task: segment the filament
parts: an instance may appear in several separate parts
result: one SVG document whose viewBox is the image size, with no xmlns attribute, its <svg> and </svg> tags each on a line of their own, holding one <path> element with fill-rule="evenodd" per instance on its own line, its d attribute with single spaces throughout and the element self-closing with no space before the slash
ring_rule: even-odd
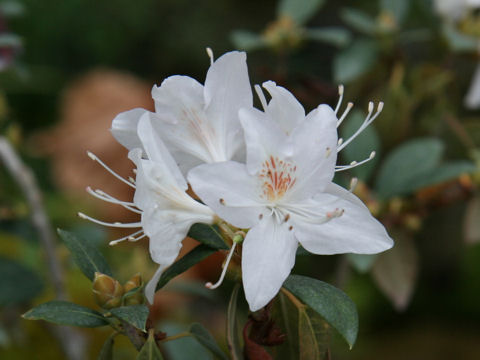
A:
<svg viewBox="0 0 480 360">
<path fill-rule="evenodd" d="M 212 290 L 217 288 L 220 286 L 224 279 L 227 269 L 232 257 L 237 243 L 233 241 L 233 244 L 231 248 L 224 266 L 220 277 L 218 281 L 214 284 L 210 283 L 212 282 L 206 282 L 205 287 Z"/>
<path fill-rule="evenodd" d="M 129 186 L 133 188 L 136 188 L 135 185 L 130 182 L 119 175 L 107 166 L 104 162 L 99 159 L 96 155 L 89 151 L 87 151 L 87 155 L 93 160 L 96 161 L 110 173 L 115 177 Z"/>
</svg>

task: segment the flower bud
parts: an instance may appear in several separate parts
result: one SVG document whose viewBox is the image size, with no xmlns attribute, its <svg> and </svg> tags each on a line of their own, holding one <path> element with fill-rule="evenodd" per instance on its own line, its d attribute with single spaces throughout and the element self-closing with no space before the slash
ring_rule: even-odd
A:
<svg viewBox="0 0 480 360">
<path fill-rule="evenodd" d="M 124 284 L 124 290 L 125 294 L 124 299 L 124 305 L 133 305 L 142 304 L 146 301 L 142 290 L 143 284 L 143 280 L 140 274 L 136 274 L 129 280 Z M 127 295 L 129 291 L 133 290 L 138 289 L 139 290 L 129 295 Z"/>
<path fill-rule="evenodd" d="M 121 306 L 124 290 L 122 286 L 118 281 L 107 275 L 97 272 L 96 271 L 95 276 L 93 283 L 93 290 L 94 298 L 98 305 L 106 309 L 110 309 L 116 307 Z"/>
</svg>

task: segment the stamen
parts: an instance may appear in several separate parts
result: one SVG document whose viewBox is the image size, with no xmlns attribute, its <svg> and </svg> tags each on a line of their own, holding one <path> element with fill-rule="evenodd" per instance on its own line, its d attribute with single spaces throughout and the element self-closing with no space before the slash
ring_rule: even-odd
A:
<svg viewBox="0 0 480 360">
<path fill-rule="evenodd" d="M 353 192 L 355 189 L 358 183 L 358 178 L 354 177 L 353 177 L 350 182 L 349 191 L 349 192 Z"/>
<path fill-rule="evenodd" d="M 128 179 L 132 184 L 136 184 L 135 178 L 134 180 L 133 177 L 129 176 Z"/>
<path fill-rule="evenodd" d="M 359 162 L 355 161 L 353 161 L 348 165 L 344 165 L 336 166 L 335 169 L 336 172 L 347 170 L 361 165 L 371 160 L 375 157 L 376 153 L 375 151 L 372 151 L 369 156 L 369 157 Z"/>
<path fill-rule="evenodd" d="M 133 188 L 136 188 L 135 185 L 125 179 L 116 173 L 111 169 L 102 161 L 95 155 L 89 151 L 87 151 L 87 155 L 93 160 L 96 161 L 110 173 L 118 179 L 123 182 L 129 186 Z"/>
<path fill-rule="evenodd" d="M 117 199 L 110 195 L 109 195 L 101 190 L 97 189 L 98 190 L 93 190 L 89 187 L 87 187 L 86 190 L 89 194 L 97 198 L 106 202 L 107 202 L 120 205 L 129 210 L 138 214 L 142 214 L 142 211 L 137 209 L 131 206 L 136 206 L 134 203 L 130 202 L 125 202 Z"/>
<path fill-rule="evenodd" d="M 124 237 L 114 240 L 109 242 L 109 245 L 112 246 L 116 245 L 121 242 L 127 240 L 131 241 L 130 238 L 136 239 L 135 238 L 135 236 L 140 234 L 144 231 L 142 230 L 140 230 Z"/>
<path fill-rule="evenodd" d="M 260 86 L 261 85 L 256 84 L 254 87 L 257 94 L 264 110 L 265 111 L 266 111 L 267 105 L 266 97 L 265 96 Z"/>
<path fill-rule="evenodd" d="M 218 281 L 214 284 L 210 283 L 212 282 L 206 282 L 205 287 L 212 290 L 218 288 L 221 284 L 222 283 L 226 273 L 226 271 L 233 255 L 237 242 L 233 242 L 233 244 L 230 250 L 229 254 L 225 263 L 220 277 Z"/>
<path fill-rule="evenodd" d="M 384 103 L 380 102 L 377 107 L 377 111 L 372 115 L 374 109 L 374 105 L 371 101 L 368 106 L 368 113 L 363 123 L 351 137 L 340 145 L 338 147 L 337 152 L 339 152 L 344 148 L 352 141 L 367 127 L 376 119 L 383 109 Z"/>
<path fill-rule="evenodd" d="M 86 215 L 86 214 L 79 212 L 78 215 L 80 218 L 91 221 L 92 222 L 101 225 L 109 227 L 124 228 L 138 228 L 142 227 L 141 222 L 133 223 L 122 223 L 118 222 L 112 223 L 105 222 L 98 220 Z"/>
<path fill-rule="evenodd" d="M 331 219 L 339 217 L 344 213 L 344 209 L 340 209 L 336 208 L 335 210 L 331 212 L 327 212 L 326 216 L 327 216 L 328 219 Z"/>
<path fill-rule="evenodd" d="M 206 50 L 208 57 L 209 55 L 211 65 L 213 65 L 214 61 L 214 55 L 212 49 L 209 47 L 207 47 Z"/>
<path fill-rule="evenodd" d="M 344 120 L 352 108 L 353 108 L 354 104 L 351 102 L 350 101 L 347 105 L 347 107 L 344 111 L 342 115 L 338 121 L 337 122 L 337 127 L 341 125 L 341 124 Z"/>
<path fill-rule="evenodd" d="M 337 114 L 343 100 L 344 88 L 343 84 L 338 86 L 338 91 L 339 97 L 335 110 L 335 114 Z"/>
</svg>

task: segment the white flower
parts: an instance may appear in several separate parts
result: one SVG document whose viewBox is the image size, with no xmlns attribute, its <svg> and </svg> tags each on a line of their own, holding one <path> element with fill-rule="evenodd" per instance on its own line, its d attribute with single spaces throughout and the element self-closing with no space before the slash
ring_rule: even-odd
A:
<svg viewBox="0 0 480 360">
<path fill-rule="evenodd" d="M 244 130 L 247 153 L 246 165 L 233 161 L 200 165 L 189 172 L 188 179 L 197 195 L 223 219 L 240 228 L 250 228 L 243 243 L 242 258 L 242 270 L 244 290 L 251 310 L 255 311 L 266 305 L 277 293 L 293 267 L 299 242 L 306 250 L 316 254 L 358 253 L 369 254 L 381 252 L 391 247 L 393 242 L 382 225 L 371 215 L 367 208 L 355 195 L 332 182 L 335 171 L 341 171 L 358 165 L 336 166 L 337 153 L 360 133 L 380 112 L 382 107 L 373 115 L 373 103 L 369 107 L 369 114 L 357 133 L 344 142 L 337 140 L 337 127 L 351 107 L 351 103 L 339 121 L 335 112 L 328 105 L 321 105 L 306 116 L 302 105 L 286 90 L 270 82 L 263 85 L 273 97 L 268 106 L 262 94 L 261 98 L 265 113 L 252 108 L 240 110 L 240 118 Z"/>
<path fill-rule="evenodd" d="M 457 21 L 463 18 L 469 10 L 475 9 L 480 7 L 480 0 L 434 0 L 434 8 L 437 13 L 442 16 L 453 21 Z"/>
<path fill-rule="evenodd" d="M 214 219 L 214 213 L 206 206 L 196 201 L 186 193 L 188 186 L 182 174 L 152 124 L 148 114 L 145 114 L 139 119 L 137 133 L 143 149 L 139 148 L 130 151 L 129 157 L 137 166 L 135 183 L 121 179 L 136 189 L 133 203 L 119 201 L 101 191 L 88 189 L 89 193 L 103 200 L 119 204 L 141 215 L 141 222 L 131 224 L 109 223 L 101 222 L 83 214 L 79 216 L 103 225 L 117 227 L 141 227 L 142 229 L 126 237 L 111 242 L 111 246 L 123 240 L 135 241 L 148 235 L 150 253 L 153 261 L 161 265 L 146 287 L 145 293 L 148 300 L 152 303 L 155 290 L 158 281 L 165 268 L 172 264 L 178 255 L 182 245 L 182 241 L 186 236 L 191 226 L 195 223 L 212 223 Z M 141 158 L 144 151 L 147 158 Z M 99 161 L 94 155 L 90 156 Z"/>
<path fill-rule="evenodd" d="M 228 52 L 213 62 L 213 55 L 209 52 L 212 64 L 208 70 L 204 86 L 195 80 L 187 76 L 172 76 L 164 80 L 160 87 L 154 86 L 152 90 L 152 96 L 155 102 L 155 113 L 150 113 L 153 126 L 159 133 L 181 168 L 185 172 L 194 166 L 204 162 L 209 163 L 229 160 L 243 151 L 244 145 L 238 114 L 240 108 L 252 106 L 252 95 L 246 63 L 246 54 L 242 52 Z M 148 111 L 141 109 L 134 109 L 118 115 L 113 121 L 111 130 L 116 139 L 129 150 L 141 146 L 136 130 L 139 118 Z"/>
</svg>

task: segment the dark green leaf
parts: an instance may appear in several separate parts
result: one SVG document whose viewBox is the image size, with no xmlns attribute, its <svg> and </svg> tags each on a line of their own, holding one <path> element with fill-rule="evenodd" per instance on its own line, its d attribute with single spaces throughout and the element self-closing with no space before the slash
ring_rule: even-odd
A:
<svg viewBox="0 0 480 360">
<path fill-rule="evenodd" d="M 229 248 L 225 243 L 219 232 L 217 227 L 215 226 L 205 224 L 197 223 L 192 226 L 189 231 L 188 236 L 198 241 L 203 244 L 208 246 L 214 249 L 221 250 L 228 250 Z"/>
<path fill-rule="evenodd" d="M 97 272 L 112 276 L 112 273 L 105 259 L 98 249 L 87 241 L 80 239 L 71 233 L 60 229 L 58 231 L 60 236 L 70 251 L 75 262 L 85 276 L 86 276 L 93 281 L 95 272 Z"/>
<path fill-rule="evenodd" d="M 372 35 L 378 30 L 378 26 L 376 21 L 374 18 L 363 12 L 352 8 L 345 8 L 341 11 L 340 15 L 343 21 L 345 22 L 356 30 L 363 33 L 368 35 Z"/>
<path fill-rule="evenodd" d="M 131 305 L 129 306 L 124 306 L 116 308 L 111 309 L 110 312 L 116 317 L 132 325 L 140 330 L 145 331 L 146 322 L 149 314 L 149 308 L 145 305 Z"/>
<path fill-rule="evenodd" d="M 370 70 L 371 70 L 376 61 L 378 53 L 378 49 L 377 44 L 373 41 L 365 39 L 360 39 L 355 41 L 352 45 L 338 53 L 334 59 L 333 68 L 334 78 L 337 83 L 347 83 L 356 79 Z"/>
<path fill-rule="evenodd" d="M 326 43 L 336 46 L 341 47 L 345 46 L 349 43 L 351 39 L 351 35 L 349 31 L 343 28 L 339 27 L 330 27 L 328 28 L 308 28 L 306 31 L 306 35 L 309 39 Z"/>
<path fill-rule="evenodd" d="M 237 30 L 231 33 L 231 39 L 236 49 L 242 49 L 248 51 L 252 51 L 266 47 L 266 43 L 261 35 L 249 31 L 241 30 Z"/>
<path fill-rule="evenodd" d="M 201 324 L 195 323 L 191 325 L 189 330 L 192 336 L 195 337 L 198 342 L 208 349 L 215 355 L 220 359 L 228 360 L 228 358 L 224 352 L 220 349 L 212 336 Z"/>
<path fill-rule="evenodd" d="M 107 339 L 103 345 L 99 354 L 97 358 L 97 360 L 113 360 L 113 351 L 114 339 L 117 334 L 118 333 L 113 333 L 115 334 L 110 335 Z"/>
<path fill-rule="evenodd" d="M 477 169 L 473 163 L 466 161 L 458 161 L 456 162 L 442 164 L 424 175 L 414 179 L 410 185 L 412 190 L 437 184 L 455 179 L 461 176 L 459 175 L 472 173 Z"/>
<path fill-rule="evenodd" d="M 176 323 L 163 322 L 158 325 L 159 327 L 170 336 L 183 333 L 188 335 L 174 339 L 175 340 L 164 342 L 161 347 L 165 350 L 166 357 L 170 360 L 182 360 L 186 359 L 205 360 L 212 360 L 214 357 L 209 350 L 204 347 L 195 339 L 191 337 L 184 325 L 181 325 Z"/>
<path fill-rule="evenodd" d="M 290 275 L 282 286 L 297 297 L 302 302 L 310 307 L 321 316 L 344 337 L 351 349 L 354 345 L 358 332 L 358 316 L 355 305 L 349 297 L 343 292 L 335 287 L 316 279 L 297 275 Z"/>
<path fill-rule="evenodd" d="M 277 6 L 277 12 L 278 16 L 288 16 L 292 18 L 297 24 L 303 24 L 310 20 L 325 2 L 325 0 L 280 0 Z"/>
<path fill-rule="evenodd" d="M 368 158 L 373 150 L 377 153 L 376 157 L 371 160 L 367 163 L 350 170 L 350 173 L 354 176 L 366 182 L 369 178 L 377 162 L 380 149 L 380 142 L 378 134 L 374 126 L 370 125 L 347 146 L 342 151 L 342 155 L 347 164 L 353 161 L 359 161 Z M 357 131 L 364 121 L 365 117 L 360 111 L 353 111 L 347 118 L 341 128 L 340 133 L 343 139 L 346 140 Z"/>
<path fill-rule="evenodd" d="M 162 275 L 157 285 L 156 289 L 157 291 L 167 284 L 168 282 L 176 276 L 184 272 L 194 265 L 203 260 L 217 251 L 213 248 L 203 244 L 200 244 L 169 267 Z"/>
<path fill-rule="evenodd" d="M 61 325 L 68 325 L 82 327 L 96 327 L 108 325 L 108 321 L 104 318 L 102 314 L 89 308 L 65 301 L 49 301 L 51 302 L 44 303 L 32 309 L 23 315 L 22 317 L 29 320 L 43 320 Z"/>
<path fill-rule="evenodd" d="M 393 16 L 398 24 L 401 24 L 405 18 L 408 12 L 410 5 L 410 0 L 380 0 L 381 8 L 383 12 L 386 12 Z"/>
<path fill-rule="evenodd" d="M 163 357 L 155 341 L 154 336 L 152 331 L 149 335 L 148 339 L 137 355 L 136 360 L 163 360 Z"/>
<path fill-rule="evenodd" d="M 236 316 L 237 312 L 237 304 L 238 296 L 241 284 L 237 283 L 234 288 L 232 292 L 228 307 L 227 314 L 227 341 L 230 351 L 233 360 L 242 360 L 243 358 L 242 352 L 239 341 L 238 329 L 237 318 Z"/>
<path fill-rule="evenodd" d="M 37 274 L 21 264 L 13 260 L 4 257 L 0 257 L 0 307 L 8 305 L 21 303 L 30 301 L 42 291 L 43 287 L 43 283 Z"/>
<path fill-rule="evenodd" d="M 398 147 L 390 153 L 383 163 L 378 175 L 376 185 L 376 189 L 379 196 L 385 198 L 406 194 L 416 189 L 415 182 L 429 174 L 438 166 L 444 149 L 443 145 L 438 139 L 430 138 L 423 138 L 410 141 Z"/>
</svg>

